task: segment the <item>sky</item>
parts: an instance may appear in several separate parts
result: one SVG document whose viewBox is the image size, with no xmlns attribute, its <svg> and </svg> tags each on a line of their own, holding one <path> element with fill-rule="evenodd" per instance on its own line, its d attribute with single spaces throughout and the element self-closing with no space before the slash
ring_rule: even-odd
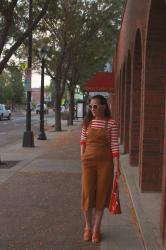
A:
<svg viewBox="0 0 166 250">
<path fill-rule="evenodd" d="M 41 86 L 41 75 L 38 73 L 33 71 L 32 74 L 32 78 L 31 87 L 34 88 L 40 88 Z M 50 77 L 46 75 L 45 76 L 44 81 L 44 85 L 47 86 L 50 84 Z"/>
</svg>

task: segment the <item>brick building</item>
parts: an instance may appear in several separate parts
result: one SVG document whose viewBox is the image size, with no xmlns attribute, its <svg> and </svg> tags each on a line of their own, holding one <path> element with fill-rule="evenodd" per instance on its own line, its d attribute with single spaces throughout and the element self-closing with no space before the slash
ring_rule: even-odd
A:
<svg viewBox="0 0 166 250">
<path fill-rule="evenodd" d="M 36 106 L 39 102 L 40 104 L 41 89 L 39 88 L 31 88 L 31 98 L 32 104 L 33 102 Z M 47 103 L 51 102 L 51 93 L 47 91 L 48 92 L 44 92 L 44 102 Z"/>
<path fill-rule="evenodd" d="M 166 0 L 127 0 L 116 50 L 116 54 L 114 58 L 114 69 L 115 75 L 116 91 L 114 107 L 114 115 L 119 122 L 120 138 L 124 153 L 129 154 L 129 163 L 131 166 L 138 166 L 139 176 L 139 187 L 142 192 L 161 192 L 161 209 L 160 220 L 161 236 L 163 243 L 166 249 L 166 111 L 165 107 L 166 101 L 165 91 L 166 79 Z"/>
<path fill-rule="evenodd" d="M 31 101 L 36 104 L 40 103 L 40 97 L 41 89 L 39 88 L 32 88 L 31 91 Z"/>
</svg>

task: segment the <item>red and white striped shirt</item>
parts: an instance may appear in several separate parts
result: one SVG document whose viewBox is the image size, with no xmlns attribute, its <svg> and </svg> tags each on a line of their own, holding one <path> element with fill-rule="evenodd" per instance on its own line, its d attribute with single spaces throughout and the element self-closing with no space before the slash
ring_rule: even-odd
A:
<svg viewBox="0 0 166 250">
<path fill-rule="evenodd" d="M 118 128 L 117 124 L 114 119 L 109 119 L 108 122 L 106 136 L 108 142 L 110 146 L 110 149 L 112 153 L 113 157 L 119 157 L 119 152 L 118 135 Z M 104 128 L 105 126 L 105 122 L 107 121 L 94 119 L 91 122 L 91 127 L 94 128 Z M 86 145 L 87 136 L 88 134 L 88 130 L 83 127 L 81 133 L 81 137 L 80 144 L 84 144 Z"/>
</svg>

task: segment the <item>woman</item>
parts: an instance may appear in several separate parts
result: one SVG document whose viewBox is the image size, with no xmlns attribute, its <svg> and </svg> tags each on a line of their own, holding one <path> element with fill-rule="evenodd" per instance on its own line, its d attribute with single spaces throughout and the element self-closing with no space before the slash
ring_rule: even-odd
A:
<svg viewBox="0 0 166 250">
<path fill-rule="evenodd" d="M 114 171 L 118 171 L 120 174 L 119 167 L 119 158 L 118 135 L 118 131 L 116 123 L 111 117 L 107 102 L 107 100 L 101 95 L 96 95 L 91 98 L 89 104 L 89 110 L 83 122 L 80 145 L 81 145 L 82 174 L 82 197 L 81 204 L 85 219 L 85 226 L 83 238 L 86 241 L 92 240 L 93 243 L 98 243 L 101 239 L 100 227 L 103 213 L 105 207 L 108 207 L 110 199 L 112 188 Z M 94 222 L 92 226 L 92 211 L 93 207 L 95 210 Z"/>
</svg>

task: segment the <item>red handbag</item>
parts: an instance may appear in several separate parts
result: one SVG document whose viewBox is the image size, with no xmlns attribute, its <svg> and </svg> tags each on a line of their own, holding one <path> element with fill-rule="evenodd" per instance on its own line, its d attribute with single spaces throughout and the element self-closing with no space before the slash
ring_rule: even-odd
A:
<svg viewBox="0 0 166 250">
<path fill-rule="evenodd" d="M 118 175 L 116 172 L 114 180 L 112 193 L 110 202 L 109 207 L 109 209 L 108 207 L 110 213 L 115 215 L 117 214 L 121 214 L 121 209 L 119 195 L 119 190 L 118 179 Z"/>
</svg>

